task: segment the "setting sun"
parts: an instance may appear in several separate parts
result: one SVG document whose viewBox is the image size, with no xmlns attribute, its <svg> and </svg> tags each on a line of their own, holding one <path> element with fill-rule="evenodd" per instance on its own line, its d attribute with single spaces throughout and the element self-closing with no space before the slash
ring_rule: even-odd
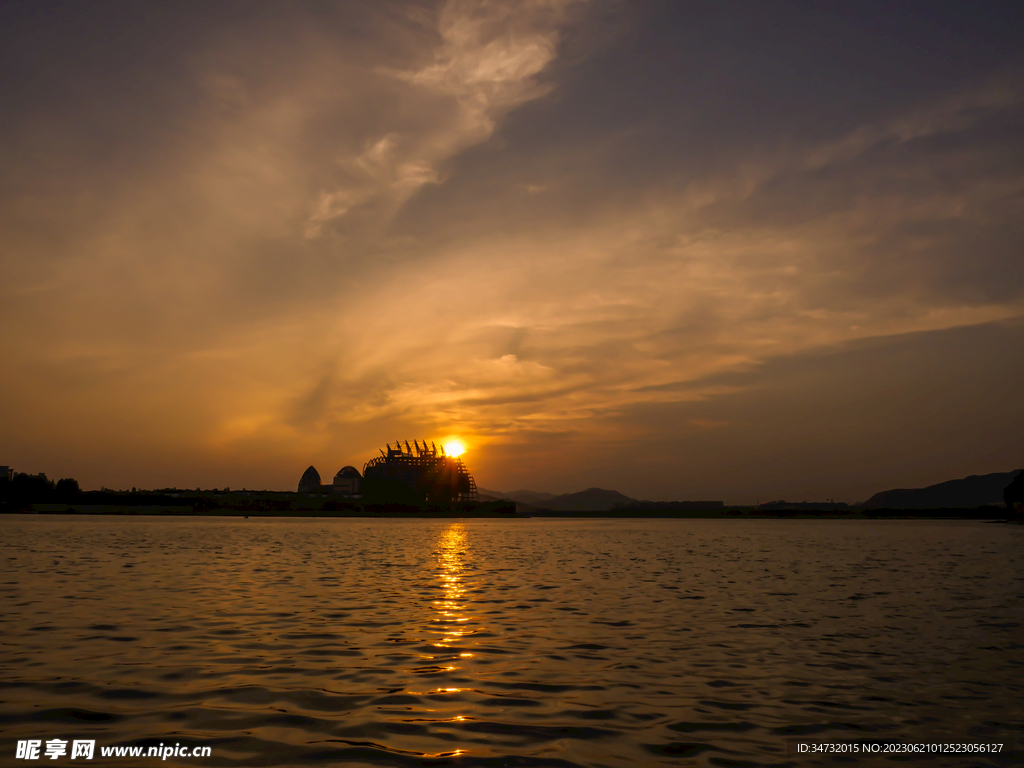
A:
<svg viewBox="0 0 1024 768">
<path fill-rule="evenodd" d="M 457 457 L 461 455 L 465 452 L 465 447 L 461 442 L 452 442 L 444 443 L 444 450 L 448 456 Z"/>
</svg>

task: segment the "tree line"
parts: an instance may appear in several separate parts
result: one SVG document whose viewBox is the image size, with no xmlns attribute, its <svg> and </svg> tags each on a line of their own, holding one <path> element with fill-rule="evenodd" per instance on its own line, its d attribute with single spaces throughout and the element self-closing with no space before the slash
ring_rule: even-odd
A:
<svg viewBox="0 0 1024 768">
<path fill-rule="evenodd" d="M 0 476 L 0 509 L 7 511 L 14 511 L 35 503 L 73 503 L 79 499 L 82 493 L 78 481 L 72 478 L 62 478 L 55 482 L 42 476 L 17 473 L 11 478 Z"/>
</svg>

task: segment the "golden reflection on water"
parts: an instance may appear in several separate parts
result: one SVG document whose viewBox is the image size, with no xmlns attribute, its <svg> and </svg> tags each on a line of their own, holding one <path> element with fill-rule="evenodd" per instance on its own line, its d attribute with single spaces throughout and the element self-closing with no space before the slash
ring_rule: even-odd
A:
<svg viewBox="0 0 1024 768">
<path fill-rule="evenodd" d="M 462 659 L 471 658 L 474 654 L 459 649 L 458 643 L 473 631 L 469 627 L 472 617 L 468 609 L 466 575 L 470 558 L 467 533 L 462 523 L 456 521 L 441 532 L 436 543 L 435 554 L 442 591 L 440 598 L 432 601 L 432 607 L 437 612 L 431 624 L 432 631 L 441 635 L 432 643 L 438 650 L 438 660 L 440 668 L 449 673 L 459 670 L 458 662 Z M 444 686 L 436 688 L 429 693 L 436 695 L 442 695 L 462 692 L 465 688 Z M 459 723 L 467 718 L 463 715 L 457 715 L 450 720 Z M 458 754 L 463 754 L 466 750 L 459 750 Z"/>
<path fill-rule="evenodd" d="M 435 552 L 439 569 L 439 578 L 442 584 L 443 594 L 441 599 L 433 601 L 434 607 L 441 615 L 442 637 L 434 644 L 442 649 L 447 648 L 469 633 L 468 627 L 460 626 L 470 621 L 467 611 L 465 575 L 468 556 L 468 543 L 466 531 L 462 523 L 453 523 L 440 534 Z M 473 654 L 460 652 L 458 657 L 467 657 Z"/>
<path fill-rule="evenodd" d="M 8 683 L 0 700 L 0 718 L 45 741 L 84 730 L 53 713 L 92 712 L 87 730 L 102 744 L 191 738 L 216 745 L 224 767 L 293 766 L 323 762 L 326 750 L 364 766 L 568 764 L 625 768 L 694 762 L 760 765 L 777 762 L 782 734 L 809 731 L 821 740 L 844 741 L 853 730 L 883 741 L 960 740 L 976 725 L 987 743 L 1019 740 L 1023 688 L 1007 671 L 1020 630 L 1020 536 L 972 521 L 550 521 L 538 526 L 491 521 L 339 521 L 124 518 L 3 515 L 0 558 L 11 575 L 0 584 L 6 620 L 0 658 Z M 409 564 L 410 570 L 377 571 L 376 562 Z M 963 764 L 1010 765 L 998 755 Z M 255 574 L 240 587 L 234 573 Z"/>
</svg>

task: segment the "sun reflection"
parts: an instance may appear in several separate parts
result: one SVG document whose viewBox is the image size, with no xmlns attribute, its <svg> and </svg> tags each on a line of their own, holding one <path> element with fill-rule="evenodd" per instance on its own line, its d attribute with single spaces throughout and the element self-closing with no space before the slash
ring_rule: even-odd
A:
<svg viewBox="0 0 1024 768">
<path fill-rule="evenodd" d="M 443 647 L 456 641 L 468 633 L 458 625 L 467 623 L 470 617 L 465 615 L 466 607 L 464 577 L 465 569 L 464 560 L 467 555 L 467 538 L 464 526 L 460 523 L 453 523 L 443 531 L 438 541 L 436 553 L 440 569 L 439 576 L 444 594 L 441 599 L 434 601 L 435 609 L 440 613 L 444 627 L 441 638 L 437 641 L 436 645 Z"/>
<path fill-rule="evenodd" d="M 429 628 L 435 635 L 434 645 L 437 650 L 434 660 L 444 675 L 458 675 L 467 658 L 471 658 L 475 655 L 458 647 L 458 643 L 477 629 L 469 627 L 475 618 L 469 611 L 468 591 L 471 585 L 467 585 L 466 580 L 470 560 L 468 539 L 465 527 L 461 522 L 455 522 L 444 529 L 438 537 L 434 554 L 438 565 L 437 577 L 441 587 L 441 595 L 431 603 L 435 613 Z M 423 693 L 441 697 L 456 704 L 460 697 L 447 698 L 452 694 L 457 694 L 471 689 L 460 687 L 454 687 L 449 684 Z M 468 718 L 459 714 L 447 721 L 460 723 Z M 459 684 L 463 679 L 453 677 L 449 682 Z M 454 755 L 466 754 L 466 750 L 459 749 Z"/>
<path fill-rule="evenodd" d="M 442 649 L 450 648 L 454 653 L 448 658 L 438 657 L 440 663 L 448 662 L 445 671 L 453 671 L 460 668 L 454 664 L 463 658 L 471 658 L 473 654 L 451 646 L 473 632 L 468 626 L 474 617 L 468 614 L 467 587 L 465 580 L 469 555 L 469 547 L 466 529 L 459 521 L 448 526 L 438 537 L 435 554 L 439 569 L 438 576 L 442 589 L 442 595 L 432 603 L 438 615 L 432 623 L 435 630 L 440 625 L 442 635 L 433 644 Z"/>
</svg>

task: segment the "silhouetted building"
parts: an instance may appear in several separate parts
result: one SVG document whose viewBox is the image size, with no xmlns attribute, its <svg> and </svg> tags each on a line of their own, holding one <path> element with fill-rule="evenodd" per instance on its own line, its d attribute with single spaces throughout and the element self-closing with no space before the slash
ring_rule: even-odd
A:
<svg viewBox="0 0 1024 768">
<path fill-rule="evenodd" d="M 466 501 L 479 501 L 476 483 L 460 458 L 446 455 L 443 447 L 439 449 L 432 443 L 414 441 L 413 445 L 397 443 L 366 463 L 362 475 L 354 466 L 344 466 L 335 476 L 331 485 L 324 485 L 317 470 L 312 465 L 305 470 L 298 484 L 298 493 L 329 494 L 346 497 L 365 497 L 375 502 L 447 504 Z"/>
<path fill-rule="evenodd" d="M 335 476 L 332 484 L 328 485 L 322 484 L 320 475 L 314 466 L 310 466 L 303 474 L 298 486 L 298 493 L 328 493 L 346 496 L 358 496 L 361 491 L 361 482 L 362 478 L 358 470 L 351 466 L 344 466 Z"/>
<path fill-rule="evenodd" d="M 351 466 L 344 466 L 335 476 L 332 485 L 330 489 L 332 493 L 353 496 L 359 494 L 362 477 L 357 469 Z"/>
<path fill-rule="evenodd" d="M 13 468 L 6 466 L 0 466 L 0 479 L 12 480 L 14 473 Z"/>
<path fill-rule="evenodd" d="M 303 474 L 299 482 L 298 488 L 298 492 L 318 492 L 321 488 L 321 479 L 319 474 L 313 466 L 309 466 Z"/>
<path fill-rule="evenodd" d="M 431 504 L 448 504 L 458 502 L 479 500 L 475 482 L 460 458 L 445 455 L 444 448 L 438 449 L 432 444 L 419 444 L 415 439 L 411 448 L 407 440 L 393 448 L 388 443 L 387 451 L 381 450 L 381 456 L 372 459 L 364 465 L 363 476 L 367 484 L 399 486 L 408 489 L 417 497 Z"/>
<path fill-rule="evenodd" d="M 777 500 L 759 504 L 757 508 L 763 510 L 787 510 L 791 511 L 812 510 L 828 510 L 835 511 L 848 509 L 848 505 L 843 502 L 835 502 L 830 500 L 826 502 L 788 502 L 784 500 Z"/>
</svg>

